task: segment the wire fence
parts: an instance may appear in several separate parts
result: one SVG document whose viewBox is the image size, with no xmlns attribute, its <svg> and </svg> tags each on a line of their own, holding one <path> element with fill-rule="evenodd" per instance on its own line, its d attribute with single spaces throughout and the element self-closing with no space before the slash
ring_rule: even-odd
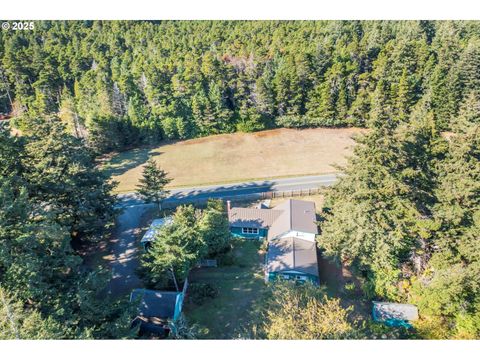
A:
<svg viewBox="0 0 480 360">
<path fill-rule="evenodd" d="M 299 197 L 316 195 L 322 193 L 322 187 L 318 187 L 316 188 L 311 188 L 294 190 L 282 191 L 271 191 L 252 194 L 246 194 L 227 196 L 218 196 L 212 195 L 211 198 L 216 199 L 220 198 L 222 199 L 234 201 L 250 201 L 280 198 Z M 162 208 L 167 209 L 171 209 L 176 207 L 180 205 L 189 204 L 196 206 L 200 206 L 205 205 L 210 198 L 203 198 L 201 199 L 168 199 L 162 203 Z"/>
</svg>

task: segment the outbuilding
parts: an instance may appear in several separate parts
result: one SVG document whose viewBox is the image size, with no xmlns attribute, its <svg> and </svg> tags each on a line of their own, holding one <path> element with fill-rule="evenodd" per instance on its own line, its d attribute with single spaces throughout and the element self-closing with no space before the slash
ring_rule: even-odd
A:
<svg viewBox="0 0 480 360">
<path fill-rule="evenodd" d="M 171 216 L 168 217 L 155 219 L 154 219 L 151 224 L 150 226 L 144 235 L 141 240 L 141 243 L 145 249 L 147 249 L 155 239 L 155 237 L 157 233 L 163 226 L 171 224 L 173 220 Z"/>
<path fill-rule="evenodd" d="M 184 292 L 160 291 L 145 289 L 134 289 L 131 294 L 130 299 L 131 302 L 139 302 L 137 317 L 133 321 L 133 325 L 140 324 L 140 335 L 144 334 L 155 335 L 161 337 L 165 337 L 169 335 L 171 321 L 176 321 L 179 317 L 181 313 L 184 297 Z"/>
<path fill-rule="evenodd" d="M 373 316 L 374 321 L 381 322 L 387 325 L 392 326 L 401 326 L 409 328 L 411 326 L 410 322 L 418 319 L 418 309 L 415 305 L 402 303 L 380 302 L 373 301 L 372 318 Z"/>
</svg>

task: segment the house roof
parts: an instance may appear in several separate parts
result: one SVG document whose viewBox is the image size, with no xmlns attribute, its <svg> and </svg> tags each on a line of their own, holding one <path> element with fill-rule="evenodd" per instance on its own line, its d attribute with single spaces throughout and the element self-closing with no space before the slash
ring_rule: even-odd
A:
<svg viewBox="0 0 480 360">
<path fill-rule="evenodd" d="M 292 199 L 290 199 L 272 209 L 272 210 L 281 211 L 281 214 L 272 225 L 269 230 L 268 235 L 269 240 L 276 238 L 276 237 L 289 231 L 297 231 L 316 234 L 318 233 L 316 222 L 315 206 L 315 202 Z"/>
<path fill-rule="evenodd" d="M 266 228 L 270 227 L 274 222 L 281 214 L 281 211 L 272 209 L 246 208 L 234 207 L 229 210 L 229 220 L 230 226 L 237 227 L 245 227 Z"/>
<path fill-rule="evenodd" d="M 153 318 L 154 317 L 162 319 L 174 318 L 175 308 L 177 297 L 181 294 L 176 292 L 158 291 L 143 289 L 134 289 L 131 294 L 130 301 L 135 301 L 140 299 L 140 303 L 138 311 L 138 315 L 149 318 Z"/>
<path fill-rule="evenodd" d="M 149 228 L 142 238 L 140 243 L 144 243 L 148 242 L 153 241 L 155 236 L 157 232 L 162 226 L 170 224 L 173 221 L 171 216 L 168 217 L 155 219 L 154 219 L 151 224 Z"/>
<path fill-rule="evenodd" d="M 317 253 L 316 243 L 311 241 L 301 239 L 294 237 L 289 237 L 270 241 L 269 244 L 267 258 L 267 268 L 268 272 L 275 272 L 296 271 L 318 277 L 319 276 L 318 272 Z"/>
<path fill-rule="evenodd" d="M 230 226 L 237 227 L 246 227 L 269 228 L 268 237 L 269 240 L 273 239 L 282 234 L 292 230 L 316 234 L 318 233 L 316 222 L 315 207 L 315 203 L 310 201 L 306 201 L 290 199 L 272 209 L 258 208 L 243 208 L 237 207 L 231 208 L 228 215 Z"/>
</svg>

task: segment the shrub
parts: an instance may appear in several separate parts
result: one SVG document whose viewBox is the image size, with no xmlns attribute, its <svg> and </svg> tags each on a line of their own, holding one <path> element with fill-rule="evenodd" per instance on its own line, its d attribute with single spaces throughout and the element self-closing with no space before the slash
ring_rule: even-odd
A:
<svg viewBox="0 0 480 360">
<path fill-rule="evenodd" d="M 217 257 L 218 265 L 221 266 L 231 266 L 235 264 L 235 257 L 232 251 L 230 249 L 229 251 L 218 255 Z"/>
<path fill-rule="evenodd" d="M 208 283 L 193 283 L 189 285 L 188 294 L 190 301 L 197 305 L 202 305 L 207 299 L 211 299 L 215 298 L 218 294 L 218 289 L 212 285 Z"/>
<path fill-rule="evenodd" d="M 276 125 L 280 127 L 293 128 L 303 128 L 326 127 L 335 127 L 346 126 L 350 124 L 345 119 L 323 118 L 318 118 L 305 116 L 293 115 L 283 116 L 277 117 L 276 121 Z"/>
</svg>

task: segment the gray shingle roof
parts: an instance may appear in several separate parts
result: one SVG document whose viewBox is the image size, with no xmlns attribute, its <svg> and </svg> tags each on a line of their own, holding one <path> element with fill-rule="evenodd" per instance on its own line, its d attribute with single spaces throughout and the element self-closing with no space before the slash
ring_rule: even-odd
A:
<svg viewBox="0 0 480 360">
<path fill-rule="evenodd" d="M 280 215 L 281 211 L 270 209 L 244 208 L 235 207 L 230 209 L 229 216 L 229 220 L 230 226 L 237 227 L 245 227 L 266 228 L 270 227 L 274 222 Z"/>
<path fill-rule="evenodd" d="M 315 202 L 292 199 L 290 199 L 272 209 L 274 210 L 281 211 L 281 215 L 277 219 L 272 225 L 269 230 L 268 235 L 269 240 L 273 239 L 282 234 L 289 231 L 297 231 L 316 234 L 318 233 L 316 222 L 315 206 Z"/>
<path fill-rule="evenodd" d="M 134 289 L 131 294 L 130 301 L 135 301 L 140 299 L 139 311 L 139 315 L 149 318 L 151 317 L 155 317 L 163 319 L 174 318 L 175 307 L 179 293 L 175 292 L 157 291 L 145 289 Z"/>
<path fill-rule="evenodd" d="M 278 239 L 270 241 L 269 244 L 267 258 L 267 268 L 268 272 L 275 272 L 296 271 L 316 276 L 317 278 L 319 276 L 318 271 L 317 252 L 316 243 L 311 241 L 301 239 L 293 237 Z"/>
<path fill-rule="evenodd" d="M 290 199 L 272 209 L 246 208 L 235 207 L 230 209 L 229 216 L 229 220 L 230 226 L 237 227 L 246 227 L 269 228 L 268 235 L 268 240 L 273 239 L 282 234 L 291 230 L 317 234 L 318 232 L 316 223 L 315 202 Z"/>
</svg>

